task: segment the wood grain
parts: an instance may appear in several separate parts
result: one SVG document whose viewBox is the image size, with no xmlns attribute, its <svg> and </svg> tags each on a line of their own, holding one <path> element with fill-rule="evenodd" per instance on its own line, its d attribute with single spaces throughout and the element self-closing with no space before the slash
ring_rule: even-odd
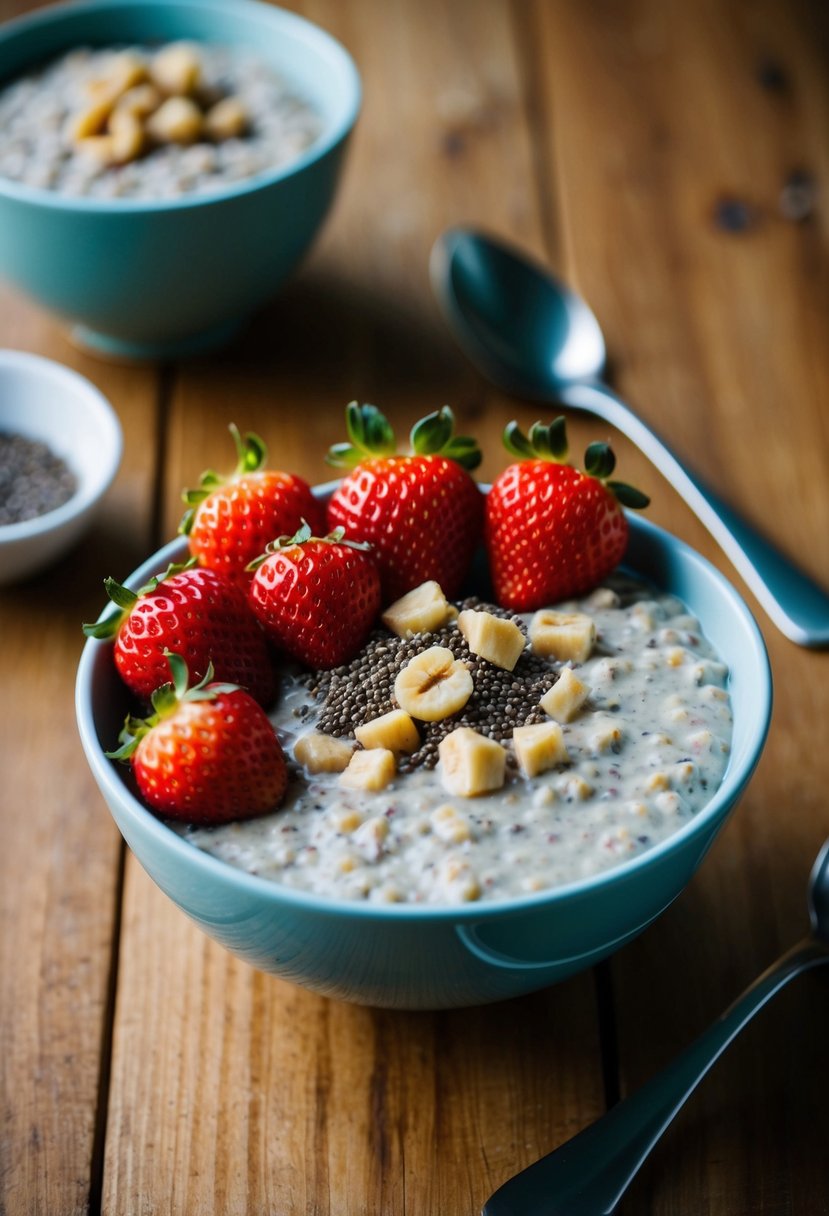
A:
<svg viewBox="0 0 829 1216">
<path fill-rule="evenodd" d="M 51 356 L 88 376 L 116 405 L 125 431 L 126 455 L 103 516 L 75 551 L 50 570 L 18 586 L 0 589 L 0 687 L 3 691 L 0 736 L 3 850 L 0 865 L 0 1209 L 4 1216 L 86 1212 L 95 1186 L 97 1139 L 100 1128 L 100 1087 L 106 1073 L 113 935 L 119 912 L 121 844 L 82 757 L 73 716 L 73 676 L 83 642 L 81 622 L 97 617 L 104 603 L 102 580 L 107 572 L 124 577 L 149 542 L 148 523 L 154 489 L 155 375 L 151 370 L 129 372 L 96 363 L 71 348 L 58 325 L 25 302 L 4 292 L 0 297 L 1 345 Z"/>
<path fill-rule="evenodd" d="M 616 1088 L 626 1093 L 668 1059 L 805 927 L 805 872 L 827 827 L 829 655 L 802 652 L 779 636 L 760 613 L 775 676 L 776 705 L 768 747 L 746 797 L 686 892 L 656 925 L 612 960 L 599 1001 L 590 973 L 521 1000 L 469 1011 L 406 1014 L 335 1003 L 254 971 L 211 943 L 165 899 L 121 846 L 77 744 L 70 703 L 83 621 L 99 612 L 104 575 L 124 576 L 176 529 L 183 490 L 206 466 L 231 467 L 230 421 L 264 435 L 274 460 L 317 482 L 328 478 L 324 449 L 341 436 L 344 404 L 354 397 L 383 406 L 402 436 L 418 415 L 447 402 L 486 448 L 481 478 L 489 481 L 507 463 L 498 441 L 505 421 L 551 414 L 488 387 L 457 352 L 433 305 L 426 267 L 433 239 L 451 223 L 478 223 L 543 257 L 587 296 L 606 332 L 616 386 L 690 461 L 814 574 L 829 582 L 829 350 L 829 266 L 825 204 L 829 178 L 829 18 L 819 0 L 678 1 L 444 0 L 299 0 L 292 6 L 342 39 L 361 66 L 366 96 L 341 194 L 309 262 L 227 351 L 164 368 L 105 365 L 70 347 L 62 325 L 10 292 L 0 292 L 0 344 L 45 353 L 87 374 L 113 400 L 125 430 L 126 456 L 103 517 L 78 551 L 46 576 L 0 592 L 2 829 L 0 877 L 0 1215 L 9 1216 L 224 1214 L 471 1216 L 500 1182 L 592 1120 Z M 829 1062 L 825 976 L 795 983 L 718 1066 L 638 1179 L 622 1210 L 656 1216 L 825 1216 L 829 1209 L 823 1081 Z M 673 490 L 622 437 L 612 436 L 624 477 L 652 493 L 651 517 L 688 540 L 730 575 L 728 563 Z M 570 429 L 574 452 L 608 428 L 574 416 Z M 30 0 L 0 0 L 0 21 L 38 6 Z M 792 182 L 806 213 L 792 219 Z"/>
<path fill-rule="evenodd" d="M 141 876 L 130 858 L 119 983 L 105 1186 L 105 1211 L 131 1213 L 136 1199 L 167 1212 L 212 1213 L 216 1194 L 227 1211 L 473 1213 L 500 1182 L 602 1109 L 601 1067 L 591 977 L 512 1007 L 441 1015 L 400 1015 L 339 1006 L 252 972 L 202 940 Z M 500 190 L 504 164 L 515 184 L 533 176 L 509 6 L 354 7 L 315 3 L 302 10 L 349 44 L 364 73 L 366 100 L 343 193 L 314 259 L 302 274 L 224 357 L 179 367 L 172 395 L 165 473 L 164 532 L 171 535 L 181 512 L 180 489 L 203 467 L 229 464 L 228 421 L 263 434 L 275 459 L 316 482 L 331 477 L 321 457 L 342 431 L 345 403 L 355 396 L 386 409 L 403 436 L 419 415 L 449 400 L 463 429 L 480 432 L 494 464 L 509 405 L 478 383 L 440 328 L 426 275 L 430 246 L 442 228 L 465 217 L 523 231 L 542 246 L 536 199 L 522 189 Z M 176 956 L 163 967 L 152 940 L 175 943 Z M 465 69 L 450 88 L 451 64 L 464 59 Z M 166 1012 L 159 1022 L 146 1019 L 146 1005 Z M 535 1061 L 520 1049 L 528 1039 L 536 1045 Z M 233 1110 L 232 1130 L 217 1112 Z M 465 31 L 475 27 L 474 46 L 465 45 Z M 222 1020 L 233 1007 L 232 1034 Z M 405 130 L 405 156 L 396 154 Z"/>
<path fill-rule="evenodd" d="M 637 4 L 585 6 L 566 2 L 535 6 L 539 54 L 547 65 L 543 103 L 551 117 L 549 148 L 556 158 L 567 272 L 590 297 L 605 327 L 621 392 L 760 526 L 825 583 L 829 569 L 829 509 L 823 472 L 828 462 L 826 328 L 829 310 L 825 227 L 816 214 L 795 224 L 780 212 L 780 193 L 794 165 L 826 184 L 826 151 L 809 137 L 829 125 L 825 48 L 811 39 L 818 6 Z M 623 1092 L 640 1082 L 707 1024 L 754 975 L 806 930 L 805 883 L 812 857 L 829 827 L 827 756 L 815 754 L 815 724 L 827 720 L 829 655 L 803 653 L 779 636 L 757 608 L 769 644 L 776 686 L 776 710 L 766 755 L 746 798 L 689 889 L 660 923 L 614 960 Z M 628 1200 L 630 1212 L 741 1211 L 826 1212 L 825 1119 L 817 1119 L 819 1060 L 825 1064 L 826 985 L 802 983 L 738 1045 L 699 1095 Z M 695 544 L 730 576 L 729 564 L 677 497 L 622 443 L 626 471 L 654 494 L 652 517 Z M 747 228 L 736 233 L 722 228 L 724 203 L 747 209 Z M 775 63 L 786 84 L 766 87 Z M 789 1189 L 777 1183 L 790 1170 L 799 1181 Z M 610 115 L 625 138 L 614 138 Z"/>
</svg>

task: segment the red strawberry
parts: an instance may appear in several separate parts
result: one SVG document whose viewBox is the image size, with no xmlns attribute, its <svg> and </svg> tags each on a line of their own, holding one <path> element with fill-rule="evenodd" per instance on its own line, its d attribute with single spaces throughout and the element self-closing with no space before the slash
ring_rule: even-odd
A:
<svg viewBox="0 0 829 1216">
<path fill-rule="evenodd" d="M 238 581 L 246 588 L 251 578 L 246 568 L 276 536 L 294 533 L 304 518 L 318 531 L 325 531 L 325 512 L 306 482 L 292 473 L 265 469 L 267 453 L 263 440 L 249 432 L 243 439 L 235 425 L 230 426 L 239 458 L 233 475 L 223 477 L 210 470 L 202 474 L 199 489 L 184 491 L 183 498 L 190 508 L 181 521 L 179 532 L 188 536 L 190 551 L 202 566 L 219 570 Z"/>
<path fill-rule="evenodd" d="M 250 605 L 269 638 L 292 658 L 313 668 L 328 669 L 348 662 L 362 646 L 376 619 L 381 606 L 380 575 L 368 546 L 343 540 L 343 530 L 339 528 L 324 538 L 313 537 L 307 524 L 291 538 L 283 537 L 269 545 L 265 554 L 256 564 L 249 592 Z"/>
<path fill-rule="evenodd" d="M 558 418 L 548 428 L 537 421 L 526 437 L 514 421 L 504 431 L 504 445 L 521 459 L 498 476 L 487 497 L 485 535 L 495 596 L 499 604 L 514 611 L 534 611 L 546 605 L 586 593 L 603 580 L 623 558 L 628 540 L 628 523 L 621 505 L 640 509 L 648 505 L 648 497 L 624 483 L 608 480 L 615 466 L 615 455 L 606 443 L 592 443 L 585 455 L 585 474 L 564 461 L 568 458 L 564 418 Z"/>
<path fill-rule="evenodd" d="M 260 816 L 278 808 L 288 783 L 285 756 L 267 715 L 248 693 L 234 685 L 213 682 L 210 667 L 202 681 L 189 688 L 187 665 L 179 655 L 168 654 L 173 681 L 157 688 L 152 697 L 153 714 L 145 720 L 128 717 L 118 739 L 122 746 L 106 755 L 130 763 L 140 793 L 149 808 L 162 817 L 193 823 L 212 825 Z"/>
<path fill-rule="evenodd" d="M 329 528 L 344 527 L 351 538 L 371 543 L 381 574 L 384 602 L 389 603 L 426 580 L 436 580 L 450 599 L 458 594 L 481 536 L 483 520 L 483 496 L 468 472 L 480 463 L 481 455 L 474 439 L 454 436 L 454 417 L 448 406 L 422 419 L 410 432 L 411 455 L 395 455 L 395 433 L 377 407 L 352 403 L 347 407 L 346 422 L 350 442 L 332 446 L 326 459 L 333 466 L 351 468 L 329 500 L 327 516 Z"/>
<path fill-rule="evenodd" d="M 145 700 L 170 677 L 166 654 L 169 649 L 182 656 L 196 680 L 203 678 L 211 661 L 218 678 L 244 686 L 264 707 L 269 705 L 275 693 L 275 677 L 266 639 L 252 613 L 243 590 L 225 576 L 209 569 L 200 569 L 193 564 L 173 565 L 135 592 L 107 577 L 104 583 L 107 594 L 118 609 L 97 623 L 82 626 L 86 636 L 102 639 L 114 638 L 114 661 L 123 680 L 133 693 Z"/>
</svg>

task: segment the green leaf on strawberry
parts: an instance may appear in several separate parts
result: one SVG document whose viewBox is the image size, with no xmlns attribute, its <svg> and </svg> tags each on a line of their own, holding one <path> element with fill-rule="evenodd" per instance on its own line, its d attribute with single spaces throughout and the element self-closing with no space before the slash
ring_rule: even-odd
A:
<svg viewBox="0 0 829 1216">
<path fill-rule="evenodd" d="M 352 402 L 346 407 L 346 428 L 350 442 L 331 445 L 325 461 L 334 467 L 351 468 L 368 458 L 395 455 L 397 450 L 395 434 L 387 419 L 375 405 Z M 481 453 L 477 441 L 470 437 L 454 435 L 455 418 L 450 407 L 445 406 L 418 421 L 412 428 L 410 434 L 410 455 L 445 455 L 469 471 L 480 465 Z"/>
<path fill-rule="evenodd" d="M 544 458 L 564 463 L 568 456 L 565 419 L 560 416 L 547 426 L 538 421 L 533 424 L 527 436 L 523 433 L 518 423 L 514 420 L 507 424 L 504 432 L 503 441 L 507 451 L 521 459 Z"/>
</svg>

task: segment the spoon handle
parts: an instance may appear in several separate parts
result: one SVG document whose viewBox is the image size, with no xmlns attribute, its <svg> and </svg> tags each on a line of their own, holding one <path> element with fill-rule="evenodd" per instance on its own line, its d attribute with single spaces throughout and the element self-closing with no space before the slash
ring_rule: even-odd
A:
<svg viewBox="0 0 829 1216">
<path fill-rule="evenodd" d="M 644 1161 L 699 1082 L 746 1024 L 792 978 L 803 971 L 829 961 L 829 945 L 812 937 L 792 948 L 761 976 L 697 1039 L 659 1073 L 576 1136 L 508 1181 L 487 1201 L 481 1216 L 610 1216 Z"/>
<path fill-rule="evenodd" d="M 600 416 L 624 434 L 644 452 L 694 511 L 718 542 L 776 625 L 793 642 L 806 647 L 829 646 L 829 594 L 798 568 L 701 480 L 682 465 L 659 437 L 618 397 L 604 385 L 593 383 L 573 383 L 561 389 L 557 397 L 563 405 Z"/>
</svg>

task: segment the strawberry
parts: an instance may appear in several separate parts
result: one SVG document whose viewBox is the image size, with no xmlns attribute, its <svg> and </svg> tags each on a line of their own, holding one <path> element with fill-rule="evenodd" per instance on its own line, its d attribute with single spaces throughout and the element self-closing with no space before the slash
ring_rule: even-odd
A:
<svg viewBox="0 0 829 1216">
<path fill-rule="evenodd" d="M 180 656 L 167 652 L 172 680 L 156 689 L 152 697 L 153 714 L 145 720 L 128 717 L 118 739 L 122 747 L 106 754 L 111 758 L 130 763 L 141 796 L 150 809 L 160 816 L 190 823 L 212 825 L 260 816 L 278 808 L 287 786 L 287 767 L 284 753 L 265 712 L 249 694 L 232 684 L 214 682 L 210 666 L 202 680 L 190 688 L 187 665 Z"/>
<path fill-rule="evenodd" d="M 256 563 L 249 591 L 249 604 L 271 641 L 295 660 L 317 669 L 328 669 L 347 663 L 362 646 L 378 615 L 381 604 L 380 575 L 367 545 L 344 540 L 343 529 L 337 529 L 323 538 L 312 536 L 310 526 L 306 524 L 292 537 L 279 537 Z"/>
<path fill-rule="evenodd" d="M 293 533 L 305 518 L 320 532 L 324 530 L 324 510 L 306 482 L 294 474 L 266 469 L 267 451 L 263 441 L 253 433 L 241 436 L 236 425 L 230 425 L 239 458 L 234 473 L 226 478 L 210 470 L 202 474 L 198 489 L 184 491 L 183 499 L 190 506 L 179 525 L 179 532 L 188 536 L 190 551 L 202 566 L 219 570 L 238 581 L 246 588 L 250 578 L 246 568 L 276 536 Z"/>
<path fill-rule="evenodd" d="M 243 590 L 221 573 L 196 567 L 194 559 L 183 565 L 173 565 L 135 592 L 107 577 L 103 585 L 116 610 L 99 622 L 82 626 L 87 637 L 114 639 L 114 661 L 123 681 L 137 697 L 145 700 L 170 677 L 165 651 L 171 650 L 183 657 L 196 680 L 204 676 L 211 661 L 218 678 L 244 686 L 258 702 L 267 708 L 275 693 L 275 677 L 266 639 L 252 613 Z"/>
<path fill-rule="evenodd" d="M 506 448 L 521 459 L 504 470 L 492 485 L 486 501 L 485 539 L 495 595 L 499 604 L 514 611 L 534 611 L 546 605 L 586 593 L 603 580 L 623 558 L 628 540 L 628 523 L 621 505 L 639 509 L 648 505 L 648 497 L 624 483 L 608 480 L 615 467 L 615 455 L 606 443 L 593 443 L 587 448 L 584 473 L 566 462 L 567 448 L 564 418 L 558 418 L 549 427 L 536 422 L 525 437 L 515 421 L 508 425 L 503 435 Z"/>
<path fill-rule="evenodd" d="M 481 453 L 474 439 L 454 436 L 454 418 L 449 406 L 427 416 L 415 425 L 410 434 L 411 454 L 396 454 L 395 433 L 376 406 L 351 403 L 345 412 L 349 442 L 332 446 L 327 457 L 328 464 L 351 469 L 330 498 L 327 514 L 329 528 L 344 527 L 351 538 L 372 544 L 381 575 L 384 603 L 389 603 L 426 580 L 436 580 L 450 599 L 459 593 L 481 535 L 483 520 L 483 496 L 468 471 L 480 464 Z"/>
</svg>

